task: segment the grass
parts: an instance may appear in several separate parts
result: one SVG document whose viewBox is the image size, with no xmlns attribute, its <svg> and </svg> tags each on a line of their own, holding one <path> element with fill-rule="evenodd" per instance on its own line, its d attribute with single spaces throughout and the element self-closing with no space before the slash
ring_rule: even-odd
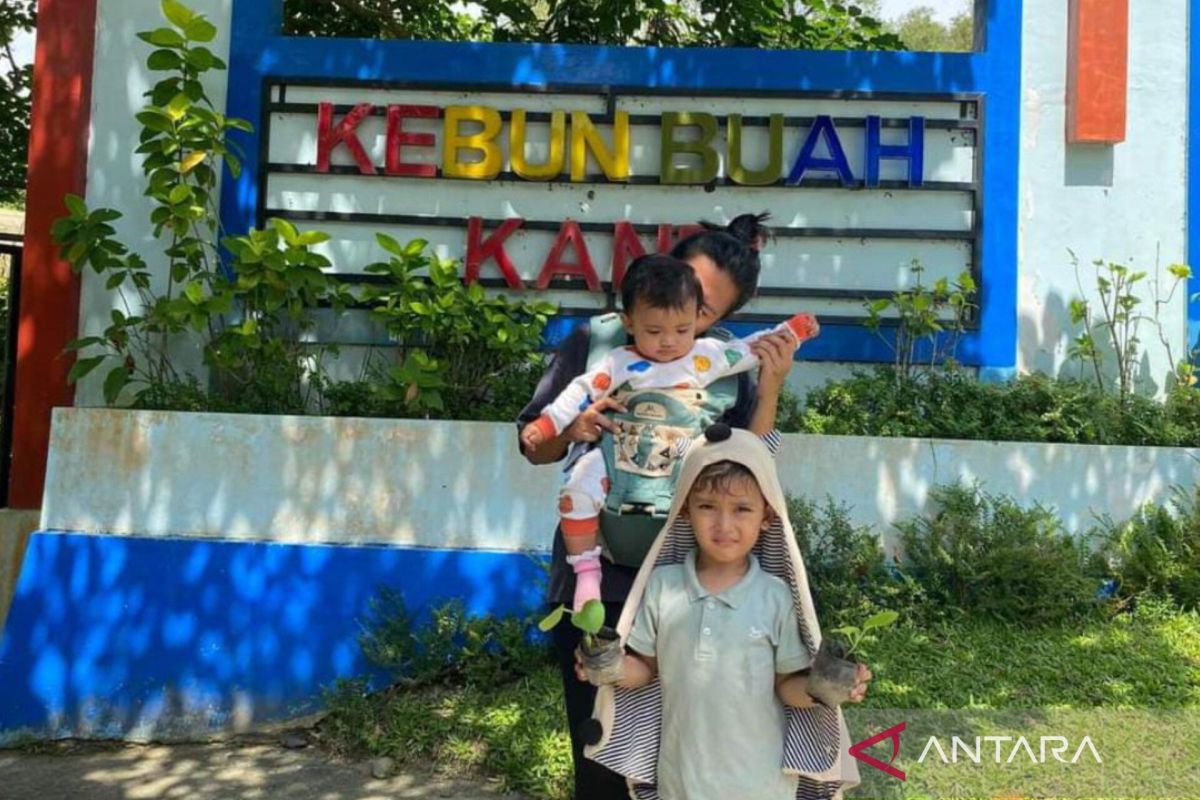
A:
<svg viewBox="0 0 1200 800">
<path fill-rule="evenodd" d="M 876 676 L 863 712 L 893 709 L 1200 709 L 1200 614 L 1149 610 L 1135 615 L 1034 628 L 970 620 L 923 629 L 909 625 L 886 632 L 866 653 Z M 570 756 L 557 669 L 549 665 L 523 678 L 501 686 L 441 687 L 367 695 L 364 683 L 345 683 L 329 696 L 331 712 L 322 727 L 323 738 L 338 752 L 357 755 L 389 755 L 403 763 L 453 774 L 485 774 L 499 779 L 503 789 L 546 800 L 569 799 Z"/>
</svg>

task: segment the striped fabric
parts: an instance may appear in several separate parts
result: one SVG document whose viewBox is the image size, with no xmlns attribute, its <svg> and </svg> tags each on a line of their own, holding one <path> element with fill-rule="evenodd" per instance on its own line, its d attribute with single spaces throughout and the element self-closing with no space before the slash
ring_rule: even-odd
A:
<svg viewBox="0 0 1200 800">
<path fill-rule="evenodd" d="M 814 658 L 822 636 L 813 608 L 804 566 L 785 512 L 786 503 L 771 460 L 782 440 L 776 430 L 760 439 L 744 431 L 735 431 L 730 439 L 715 443 L 700 439 L 691 447 L 681 471 L 679 485 L 668 522 L 647 557 L 622 612 L 618 630 L 623 640 L 628 636 L 652 568 L 681 562 L 695 546 L 694 532 L 687 520 L 677 517 L 681 505 L 697 475 L 706 466 L 726 459 L 742 463 L 754 472 L 769 504 L 781 514 L 764 532 L 754 550 L 762 568 L 786 581 L 791 588 L 802 641 Z M 634 691 L 610 686 L 599 688 L 594 715 L 601 723 L 602 741 L 585 750 L 586 755 L 629 779 L 630 797 L 636 800 L 660 800 L 655 786 L 662 704 L 659 681 Z M 787 709 L 783 771 L 798 775 L 797 800 L 825 800 L 858 783 L 857 768 L 847 753 L 850 739 L 840 710 L 819 705 L 805 709 Z"/>
</svg>

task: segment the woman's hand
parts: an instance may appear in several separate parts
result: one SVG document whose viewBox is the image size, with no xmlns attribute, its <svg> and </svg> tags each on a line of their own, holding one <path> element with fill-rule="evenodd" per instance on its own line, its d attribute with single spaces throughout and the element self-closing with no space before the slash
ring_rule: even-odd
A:
<svg viewBox="0 0 1200 800">
<path fill-rule="evenodd" d="M 784 384 L 794 362 L 794 355 L 800 343 L 788 332 L 780 331 L 761 338 L 752 344 L 750 349 L 760 360 L 759 386 L 761 394 L 765 389 L 778 393 Z"/>
<path fill-rule="evenodd" d="M 614 410 L 623 413 L 627 411 L 626 407 L 612 397 L 604 397 L 590 406 L 577 417 L 563 432 L 562 437 L 570 442 L 597 442 L 605 430 L 615 433 L 616 427 L 614 422 L 603 413 L 608 410 Z"/>
</svg>

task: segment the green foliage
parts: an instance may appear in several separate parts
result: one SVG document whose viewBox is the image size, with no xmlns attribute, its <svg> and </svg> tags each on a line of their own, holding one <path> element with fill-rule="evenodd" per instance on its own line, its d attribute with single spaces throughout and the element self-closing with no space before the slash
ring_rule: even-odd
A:
<svg viewBox="0 0 1200 800">
<path fill-rule="evenodd" d="M 829 632 L 842 636 L 849 645 L 842 653 L 841 657 L 847 659 L 856 652 L 862 653 L 861 646 L 866 643 L 877 641 L 877 635 L 872 631 L 878 631 L 894 624 L 899 618 L 899 613 L 891 609 L 877 613 L 866 619 L 860 626 L 846 625 L 833 629 Z"/>
<path fill-rule="evenodd" d="M 1099 576 L 1116 580 L 1116 597 L 1124 603 L 1136 598 L 1161 597 L 1188 610 L 1200 610 L 1200 489 L 1195 488 L 1189 493 L 1177 488 L 1169 506 L 1149 504 L 1143 507 L 1130 519 L 1118 524 L 1106 517 L 1092 534 L 1098 545 L 1092 562 Z"/>
<path fill-rule="evenodd" d="M 1016 623 L 1043 624 L 1081 613 L 1089 608 L 1097 586 L 1085 575 L 1086 547 L 1063 530 L 1055 514 L 1040 506 L 1021 508 L 1010 498 L 986 494 L 977 487 L 959 484 L 936 487 L 930 496 L 940 509 L 930 517 L 920 517 L 898 524 L 904 555 L 900 569 L 923 586 L 934 606 Z"/>
<path fill-rule="evenodd" d="M 902 49 L 900 38 L 862 8 L 869 4 L 831 0 L 806 0 L 800 4 L 775 0 L 700 0 L 690 5 L 669 0 L 477 0 L 478 17 L 461 12 L 460 5 L 449 0 L 287 0 L 285 7 L 285 31 L 297 35 L 427 39 L 463 41 L 532 41 L 552 43 L 823 49 Z"/>
<path fill-rule="evenodd" d="M 223 240 L 233 259 L 224 265 L 218 251 L 217 176 L 222 161 L 236 174 L 240 163 L 226 139 L 231 130 L 250 130 L 249 122 L 224 116 L 212 106 L 202 82 L 206 73 L 226 67 L 205 45 L 217 35 L 213 24 L 175 0 L 162 0 L 161 12 L 170 25 L 137 34 L 154 49 L 146 59 L 149 69 L 167 74 L 146 93 L 149 102 L 136 117 L 143 127 L 137 149 L 154 207 L 149 220 L 169 262 L 164 286 L 152 276 L 144 260 L 116 238 L 112 223 L 122 215 L 110 209 L 88 209 L 80 197 L 67 196 L 68 215 L 55 223 L 52 233 L 76 272 L 89 268 L 106 278 L 106 289 L 116 292 L 121 305 L 111 311 L 111 324 L 98 336 L 82 337 L 68 346 L 80 354 L 68 378 L 74 382 L 104 365 L 104 397 L 112 405 L 128 387 L 136 404 L 146 404 L 148 388 L 189 382 L 171 363 L 171 340 L 189 333 L 202 334 L 204 359 L 235 403 L 269 411 L 293 411 L 302 406 L 303 353 L 298 338 L 309 327 L 308 311 L 320 303 L 345 304 L 345 290 L 322 271 L 328 260 L 308 249 L 328 237 L 315 232 L 301 233 L 288 223 L 274 219 L 268 229 Z M 246 398 L 248 386 L 259 396 Z"/>
<path fill-rule="evenodd" d="M 385 283 L 366 286 L 362 299 L 372 307 L 372 314 L 399 346 L 399 363 L 381 371 L 384 399 L 428 412 L 442 412 L 454 417 L 472 416 L 475 409 L 495 400 L 497 388 L 527 373 L 539 348 L 543 329 L 556 308 L 548 302 L 511 301 L 501 296 L 489 296 L 478 283 L 465 285 L 460 278 L 457 262 L 426 253 L 427 242 L 418 239 L 403 245 L 388 235 L 378 234 L 376 239 L 390 257 L 388 261 L 369 265 L 365 271 L 385 277 Z M 453 407 L 445 401 L 453 397 Z"/>
<path fill-rule="evenodd" d="M 1200 389 L 1180 383 L 1173 387 L 1164 403 L 1136 394 L 1122 400 L 1099 389 L 1094 382 L 1074 379 L 1056 380 L 1041 374 L 1023 375 L 1004 383 L 983 383 L 964 370 L 950 369 L 918 372 L 898 382 L 890 369 L 879 368 L 871 372 L 859 372 L 847 379 L 831 382 L 808 393 L 803 411 L 787 410 L 778 417 L 780 430 L 822 434 L 876 436 L 901 436 L 998 441 L 1017 441 L 1168 446 L 1200 446 Z"/>
<path fill-rule="evenodd" d="M 903 41 L 905 49 L 915 51 L 934 51 L 969 52 L 974 48 L 974 21 L 971 13 L 967 12 L 955 15 L 947 25 L 940 22 L 935 18 L 935 9 L 929 6 L 919 6 L 911 9 L 893 23 L 886 26 L 891 30 Z"/>
<path fill-rule="evenodd" d="M 393 681 L 408 687 L 435 684 L 470 684 L 493 685 L 529 674 L 548 661 L 550 652 L 546 646 L 532 641 L 533 625 L 531 620 L 512 617 L 469 616 L 460 601 L 451 601 L 433 610 L 431 620 L 419 626 L 411 618 L 400 594 L 384 589 L 373 602 L 358 643 L 368 661 L 389 673 Z"/>
<path fill-rule="evenodd" d="M 545 666 L 529 676 L 501 686 L 474 686 L 367 694 L 366 681 L 343 681 L 325 695 L 329 713 L 320 726 L 321 737 L 336 753 L 346 755 L 390 756 L 400 765 L 424 772 L 431 770 L 450 775 L 484 774 L 496 782 L 497 790 L 545 800 L 568 800 L 572 795 L 570 739 L 566 728 L 560 677 L 557 667 Z"/>
<path fill-rule="evenodd" d="M 343 414 L 404 416 L 515 417 L 513 392 L 527 387 L 538 364 L 541 332 L 554 307 L 546 303 L 512 303 L 461 283 L 456 263 L 425 255 L 422 240 L 403 245 L 384 235 L 378 238 L 392 260 L 367 267 L 385 280 L 357 294 L 327 271 L 329 259 L 311 249 L 330 239 L 324 232 L 298 230 L 286 220 L 271 219 L 266 229 L 220 238 L 215 192 L 217 173 L 224 162 L 236 176 L 241 164 L 226 138 L 231 130 L 251 131 L 249 123 L 219 114 L 206 95 L 202 81 L 205 73 L 226 68 L 204 45 L 217 35 L 213 24 L 175 0 L 162 0 L 161 12 L 170 25 L 137 35 L 154 48 L 146 60 L 151 70 L 167 73 L 146 95 L 151 102 L 136 116 L 142 127 L 139 146 L 149 197 L 155 202 L 150 221 L 169 261 L 165 280 L 153 277 L 142 257 L 117 240 L 113 224 L 122 215 L 110 209 L 89 209 L 79 197 L 66 197 L 68 215 L 54 223 L 53 234 L 73 268 L 101 274 L 118 303 L 104 332 L 73 341 L 67 349 L 79 355 L 68 377 L 73 383 L 103 366 L 105 402 L 115 404 L 124 397 L 137 407 L 298 414 L 317 409 Z M 318 310 L 329 309 L 335 316 L 360 303 L 367 306 L 401 344 L 395 364 L 369 366 L 370 383 L 333 384 L 325 369 L 326 356 L 336 355 L 336 348 L 308 344 Z M 198 335 L 212 386 L 203 391 L 193 376 L 177 372 L 172 344 Z"/>
<path fill-rule="evenodd" d="M 26 168 L 31 112 L 32 65 L 17 66 L 13 54 L 12 45 L 18 33 L 32 31 L 36 24 L 35 0 L 8 0 L 0 6 L 0 203 L 22 203 L 26 181 Z"/>
<path fill-rule="evenodd" d="M 850 519 L 848 507 L 829 498 L 820 506 L 806 498 L 788 496 L 788 516 L 806 567 L 809 583 L 818 615 L 824 625 L 845 625 L 886 609 L 898 610 L 907 618 L 914 618 L 923 613 L 924 601 L 922 590 L 914 581 L 894 572 L 892 558 L 885 554 L 878 536 L 869 526 L 855 526 Z"/>
<path fill-rule="evenodd" d="M 953 282 L 946 278 L 940 278 L 930 287 L 925 285 L 923 278 L 924 266 L 915 258 L 909 266 L 915 277 L 912 288 L 896 292 L 890 297 L 863 303 L 868 315 L 863 325 L 878 336 L 893 352 L 896 381 L 910 378 L 918 361 L 918 347 L 923 341 L 928 353 L 930 367 L 955 358 L 958 343 L 968 321 L 978 307 L 974 300 L 977 286 L 970 273 L 964 270 Z M 894 336 L 884 335 L 885 320 L 891 323 Z"/>
</svg>

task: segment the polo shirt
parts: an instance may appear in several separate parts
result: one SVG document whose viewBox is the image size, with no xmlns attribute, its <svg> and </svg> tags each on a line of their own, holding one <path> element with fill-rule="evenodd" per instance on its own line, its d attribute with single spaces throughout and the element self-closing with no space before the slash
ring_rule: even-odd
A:
<svg viewBox="0 0 1200 800">
<path fill-rule="evenodd" d="M 796 792 L 796 778 L 782 773 L 785 713 L 774 688 L 776 673 L 792 673 L 810 666 L 810 657 L 800 638 L 791 591 L 784 581 L 763 571 L 752 554 L 746 575 L 736 584 L 715 595 L 702 586 L 696 574 L 696 553 L 694 549 L 681 564 L 658 567 L 651 575 L 627 643 L 634 652 L 657 659 L 663 701 L 661 737 L 657 773 L 658 794 L 664 800 L 726 800 L 749 797 L 758 800 L 792 800 Z"/>
</svg>

